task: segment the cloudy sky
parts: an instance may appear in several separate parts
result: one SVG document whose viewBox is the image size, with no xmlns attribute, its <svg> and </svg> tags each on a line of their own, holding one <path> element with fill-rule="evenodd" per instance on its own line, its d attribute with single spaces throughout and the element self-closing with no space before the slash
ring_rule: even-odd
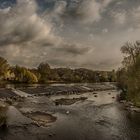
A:
<svg viewBox="0 0 140 140">
<path fill-rule="evenodd" d="M 47 61 L 52 67 L 70 67 L 74 68 L 83 67 L 93 69 L 105 70 L 109 70 L 119 67 L 122 59 L 122 56 L 120 52 L 120 48 L 125 42 L 129 41 L 133 42 L 140 39 L 140 0 L 0 0 L 0 55 L 6 58 L 12 64 L 19 64 L 23 66 L 35 67 L 41 62 Z"/>
</svg>

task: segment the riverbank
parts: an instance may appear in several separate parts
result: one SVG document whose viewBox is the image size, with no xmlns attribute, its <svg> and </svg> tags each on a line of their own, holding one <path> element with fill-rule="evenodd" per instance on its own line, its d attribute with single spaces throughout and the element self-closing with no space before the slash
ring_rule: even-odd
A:
<svg viewBox="0 0 140 140">
<path fill-rule="evenodd" d="M 129 111 L 134 112 L 132 111 L 139 113 L 140 113 L 140 106 L 135 103 L 133 103 L 133 102 L 128 100 L 126 97 L 127 97 L 126 93 L 125 93 L 121 91 L 118 97 L 118 101 L 123 104 L 124 108 Z"/>
<path fill-rule="evenodd" d="M 140 107 L 138 107 L 131 102 L 130 101 L 122 100 L 119 102 L 122 103 L 124 105 L 125 109 L 129 111 L 134 112 L 140 113 Z"/>
</svg>

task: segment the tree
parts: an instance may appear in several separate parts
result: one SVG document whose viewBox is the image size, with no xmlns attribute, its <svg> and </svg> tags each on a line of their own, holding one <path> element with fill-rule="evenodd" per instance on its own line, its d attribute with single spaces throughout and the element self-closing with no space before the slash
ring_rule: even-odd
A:
<svg viewBox="0 0 140 140">
<path fill-rule="evenodd" d="M 42 82 L 46 82 L 50 79 L 51 75 L 50 76 L 51 72 L 51 69 L 48 63 L 40 63 L 38 67 L 38 71 L 41 75 L 40 81 Z"/>
<path fill-rule="evenodd" d="M 57 72 L 56 69 L 51 69 L 50 76 L 51 74 L 50 80 L 55 81 L 60 81 L 61 80 L 60 77 Z"/>
<path fill-rule="evenodd" d="M 132 65 L 136 63 L 136 60 L 137 58 L 140 53 L 140 44 L 137 40 L 137 42 L 133 44 L 128 42 L 123 46 L 121 47 L 121 51 L 124 55 L 125 53 L 124 61 L 123 59 L 123 63 L 127 68 L 127 66 Z"/>
<path fill-rule="evenodd" d="M 4 78 L 5 76 L 5 75 L 9 69 L 9 65 L 7 61 L 7 60 L 1 57 L 0 58 L 0 77 Z"/>
<path fill-rule="evenodd" d="M 36 75 L 26 68 L 17 66 L 14 68 L 15 77 L 15 81 L 17 82 L 24 83 L 37 83 L 38 81 L 37 77 L 36 76 Z"/>
<path fill-rule="evenodd" d="M 136 61 L 134 65 L 130 66 L 128 70 L 127 71 L 128 78 L 127 83 L 128 99 L 132 101 L 139 106 L 140 106 L 140 56 L 136 58 Z"/>
<path fill-rule="evenodd" d="M 38 80 L 35 74 L 34 74 L 28 70 L 26 70 L 26 72 L 24 76 L 25 76 L 24 79 L 25 77 L 25 82 L 30 84 L 35 83 L 39 82 L 38 81 Z"/>
<path fill-rule="evenodd" d="M 131 101 L 135 104 L 139 106 L 140 106 L 140 44 L 137 40 L 137 42 L 133 44 L 131 43 L 126 43 L 121 49 L 122 53 L 126 56 L 124 56 L 123 64 L 123 68 L 119 69 L 117 73 L 117 80 L 122 90 L 126 92 L 126 96 L 125 97 L 126 99 Z"/>
<path fill-rule="evenodd" d="M 30 69 L 30 73 L 31 72 L 37 77 L 38 81 L 40 80 L 41 76 L 41 75 L 38 71 L 38 70 L 34 68 L 35 69 Z"/>
<path fill-rule="evenodd" d="M 48 63 L 40 63 L 38 67 L 38 71 L 42 74 L 48 74 L 50 71 L 50 67 Z"/>
<path fill-rule="evenodd" d="M 111 82 L 116 82 L 116 74 L 115 70 L 112 70 L 112 71 L 108 73 L 108 80 Z"/>
</svg>

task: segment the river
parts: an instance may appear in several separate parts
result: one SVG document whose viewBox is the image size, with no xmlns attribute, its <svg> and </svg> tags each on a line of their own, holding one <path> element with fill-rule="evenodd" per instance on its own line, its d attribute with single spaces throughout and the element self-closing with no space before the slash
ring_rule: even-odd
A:
<svg viewBox="0 0 140 140">
<path fill-rule="evenodd" d="M 0 131 L 0 140 L 24 140 L 28 139 L 33 140 L 50 140 L 48 139 L 55 140 L 140 140 L 140 113 L 132 112 L 125 110 L 124 106 L 116 101 L 117 96 L 120 92 L 115 89 L 110 90 L 94 91 L 80 94 L 56 95 L 57 94 L 47 96 L 43 94 L 40 96 L 35 96 L 27 97 L 21 100 L 15 101 L 15 103 L 8 107 L 7 116 L 7 120 L 8 128 L 2 129 Z M 55 104 L 57 99 L 58 103 L 62 99 L 61 104 Z M 35 125 L 37 121 L 39 125 Z M 75 103 L 70 101 L 75 100 Z M 41 122 L 43 122 L 47 125 L 45 125 Z M 44 121 L 45 119 L 48 121 Z"/>
</svg>

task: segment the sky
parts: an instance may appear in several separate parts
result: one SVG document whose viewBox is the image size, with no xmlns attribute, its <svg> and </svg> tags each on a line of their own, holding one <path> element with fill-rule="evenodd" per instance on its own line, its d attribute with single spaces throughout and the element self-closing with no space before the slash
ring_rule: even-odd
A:
<svg viewBox="0 0 140 140">
<path fill-rule="evenodd" d="M 14 65 L 17 64 L 22 66 L 26 66 L 31 68 L 38 66 L 39 63 L 43 62 L 47 62 L 53 67 L 87 68 L 95 70 L 107 70 L 116 69 L 120 66 L 122 59 L 122 55 L 120 51 L 120 47 L 124 45 L 127 41 L 134 42 L 140 39 L 140 0 L 0 0 L 0 55 L 8 60 L 10 64 Z"/>
</svg>

